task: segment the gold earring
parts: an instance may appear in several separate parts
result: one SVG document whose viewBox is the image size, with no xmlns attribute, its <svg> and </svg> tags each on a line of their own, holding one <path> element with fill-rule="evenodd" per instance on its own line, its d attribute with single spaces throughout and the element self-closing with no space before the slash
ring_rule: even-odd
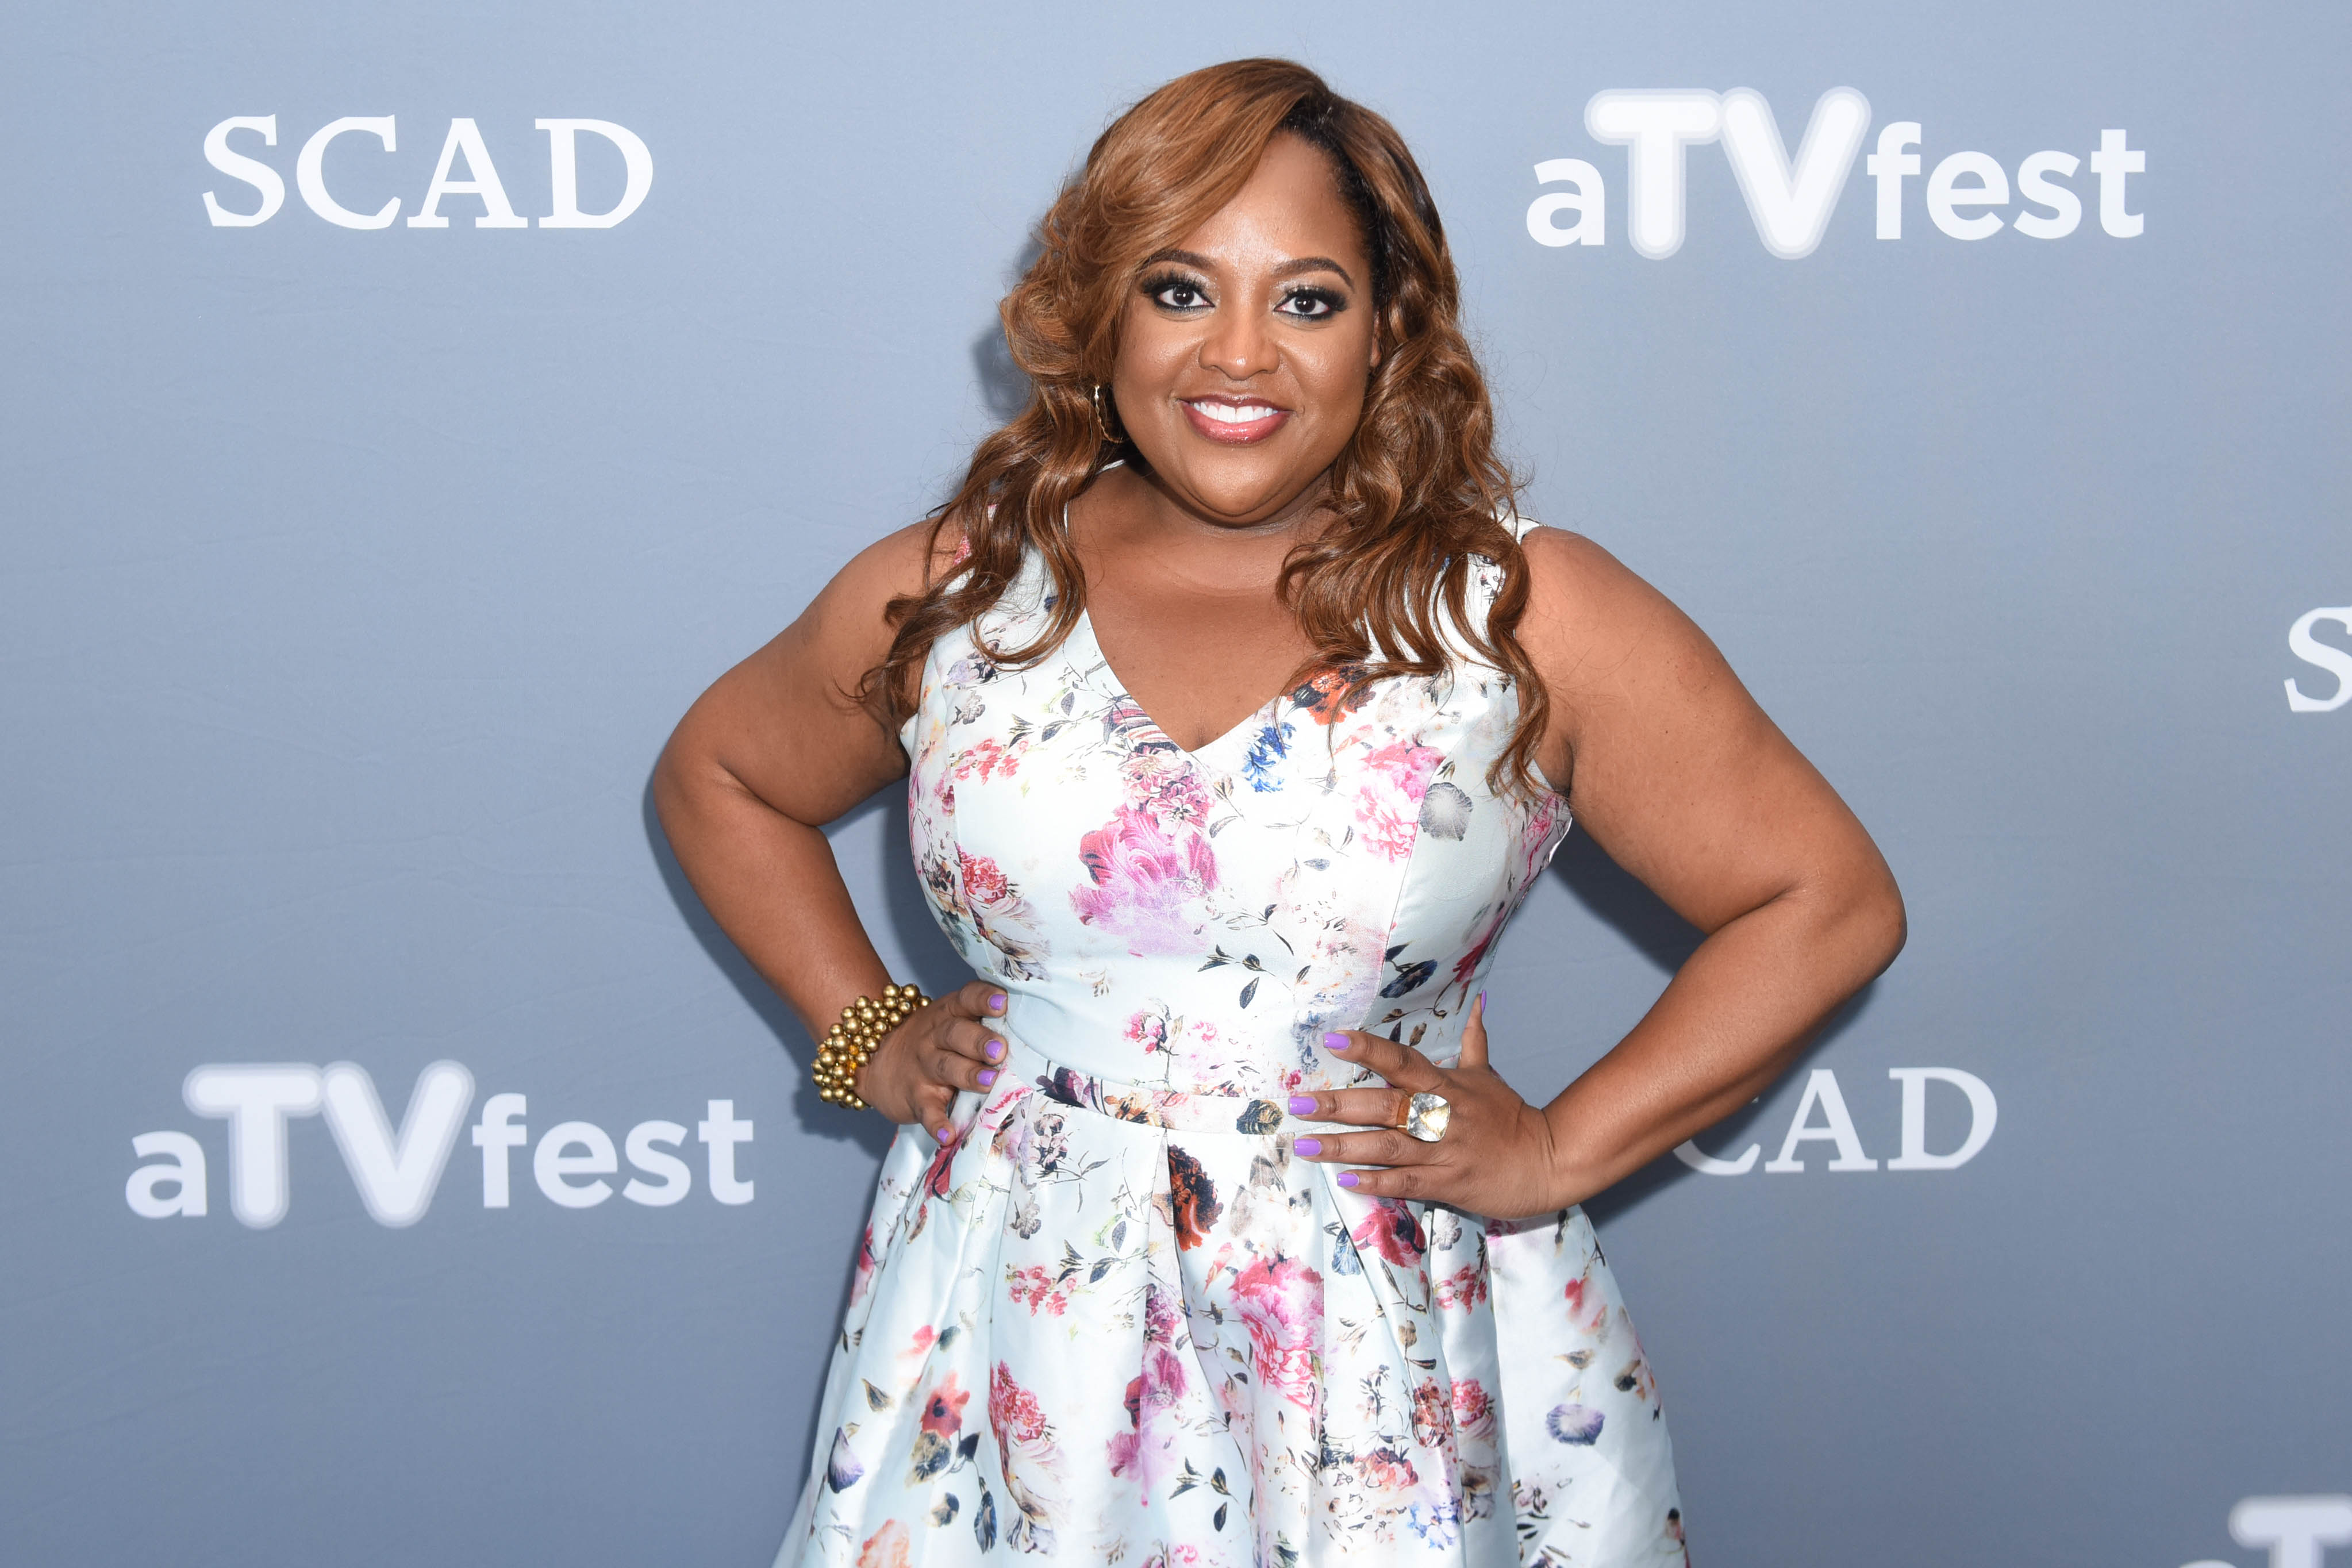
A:
<svg viewBox="0 0 2352 1568">
<path fill-rule="evenodd" d="M 1125 439 L 1123 430 L 1114 435 L 1110 419 L 1107 414 L 1105 401 L 1106 386 L 1097 383 L 1091 391 L 1091 403 L 1099 436 L 1104 444 L 1115 446 L 1123 445 Z"/>
</svg>

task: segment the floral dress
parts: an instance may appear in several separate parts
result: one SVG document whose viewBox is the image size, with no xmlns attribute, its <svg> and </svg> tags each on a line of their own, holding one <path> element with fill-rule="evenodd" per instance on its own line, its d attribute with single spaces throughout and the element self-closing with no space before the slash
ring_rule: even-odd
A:
<svg viewBox="0 0 2352 1568">
<path fill-rule="evenodd" d="M 1463 652 L 1448 677 L 1384 680 L 1350 699 L 1342 672 L 1313 678 L 1193 752 L 1177 746 L 1122 689 L 1083 617 L 1063 647 L 1027 670 L 992 663 L 968 629 L 938 640 L 906 730 L 913 855 L 937 918 L 971 969 L 1008 992 L 1006 1068 L 988 1092 L 961 1095 L 946 1144 L 905 1127 L 887 1155 L 830 1370 L 813 1469 L 778 1565 L 907 1568 L 1020 1563 L 1244 1568 L 1351 1563 L 1475 1568 L 1685 1563 L 1672 1455 L 1653 1375 L 1588 1222 L 1579 1209 L 1513 1224 L 1340 1189 L 1337 1168 L 1295 1158 L 1293 1137 L 1322 1128 L 1285 1112 L 1289 1094 L 1375 1081 L 1321 1047 L 1329 1028 L 1375 1029 L 1450 1064 L 1496 936 L 1569 828 L 1564 801 L 1496 793 L 1486 777 L 1517 713 L 1509 680 Z M 982 627 L 996 647 L 1021 647 L 1047 608 L 1047 577 L 1035 559 Z M 1483 616 L 1501 574 L 1480 563 L 1470 606 Z"/>
</svg>

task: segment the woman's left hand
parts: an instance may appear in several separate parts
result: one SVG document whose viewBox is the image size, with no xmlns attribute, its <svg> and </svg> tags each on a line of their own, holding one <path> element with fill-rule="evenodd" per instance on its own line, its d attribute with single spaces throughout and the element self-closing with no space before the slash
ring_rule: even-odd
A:
<svg viewBox="0 0 2352 1568">
<path fill-rule="evenodd" d="M 1465 1024 L 1459 1061 L 1453 1069 L 1440 1068 L 1413 1048 L 1364 1031 L 1331 1032 L 1324 1041 L 1338 1058 L 1374 1071 L 1391 1086 L 1298 1094 L 1289 1107 L 1301 1119 L 1356 1124 L 1381 1131 L 1299 1136 L 1293 1152 L 1314 1162 L 1370 1168 L 1343 1171 L 1339 1184 L 1368 1195 L 1443 1204 L 1488 1217 L 1515 1220 L 1560 1209 L 1554 1133 L 1541 1110 L 1527 1102 L 1488 1066 L 1483 992 Z M 1401 1129 L 1414 1093 L 1444 1096 L 1451 1110 L 1442 1138 L 1425 1142 Z"/>
</svg>

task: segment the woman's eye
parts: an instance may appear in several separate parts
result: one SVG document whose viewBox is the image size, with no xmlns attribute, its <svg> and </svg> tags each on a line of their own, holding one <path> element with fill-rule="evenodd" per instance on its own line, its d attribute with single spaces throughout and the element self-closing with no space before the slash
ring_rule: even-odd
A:
<svg viewBox="0 0 2352 1568">
<path fill-rule="evenodd" d="M 1331 316 L 1343 308 L 1343 301 L 1327 290 L 1312 289 L 1297 289 L 1286 296 L 1278 309 L 1301 319 L 1315 320 Z"/>
<path fill-rule="evenodd" d="M 1198 286 L 1188 281 L 1176 280 L 1160 283 L 1154 287 L 1151 296 L 1158 304 L 1176 310 L 1192 310 L 1207 304 L 1206 297 Z"/>
</svg>

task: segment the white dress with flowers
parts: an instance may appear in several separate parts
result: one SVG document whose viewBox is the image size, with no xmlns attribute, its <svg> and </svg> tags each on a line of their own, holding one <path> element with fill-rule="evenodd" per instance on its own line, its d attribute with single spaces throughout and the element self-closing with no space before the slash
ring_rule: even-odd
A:
<svg viewBox="0 0 2352 1568">
<path fill-rule="evenodd" d="M 1370 1081 L 1319 1044 L 1328 1028 L 1376 1029 L 1450 1064 L 1496 938 L 1568 830 L 1564 802 L 1494 792 L 1486 780 L 1517 712 L 1511 683 L 1465 653 L 1448 678 L 1381 681 L 1350 702 L 1342 673 L 1312 679 L 1192 753 L 1175 745 L 1121 688 L 1084 619 L 1061 648 L 1025 671 L 992 663 L 968 631 L 938 641 L 906 730 L 912 848 L 937 917 L 971 968 L 1006 989 L 1009 1065 L 988 1093 L 962 1096 L 949 1144 L 903 1128 L 887 1160 L 826 1385 L 817 1455 L 779 1567 L 911 1568 L 990 1563 L 1288 1568 L 1293 1564 L 1608 1565 L 1685 1563 L 1672 1457 L 1653 1374 L 1581 1211 L 1510 1224 L 1340 1189 L 1336 1168 L 1294 1158 L 1290 1093 Z M 996 647 L 1019 647 L 1046 606 L 1036 561 L 982 627 Z M 1472 609 L 1483 615 L 1500 574 L 1481 563 Z"/>
</svg>

